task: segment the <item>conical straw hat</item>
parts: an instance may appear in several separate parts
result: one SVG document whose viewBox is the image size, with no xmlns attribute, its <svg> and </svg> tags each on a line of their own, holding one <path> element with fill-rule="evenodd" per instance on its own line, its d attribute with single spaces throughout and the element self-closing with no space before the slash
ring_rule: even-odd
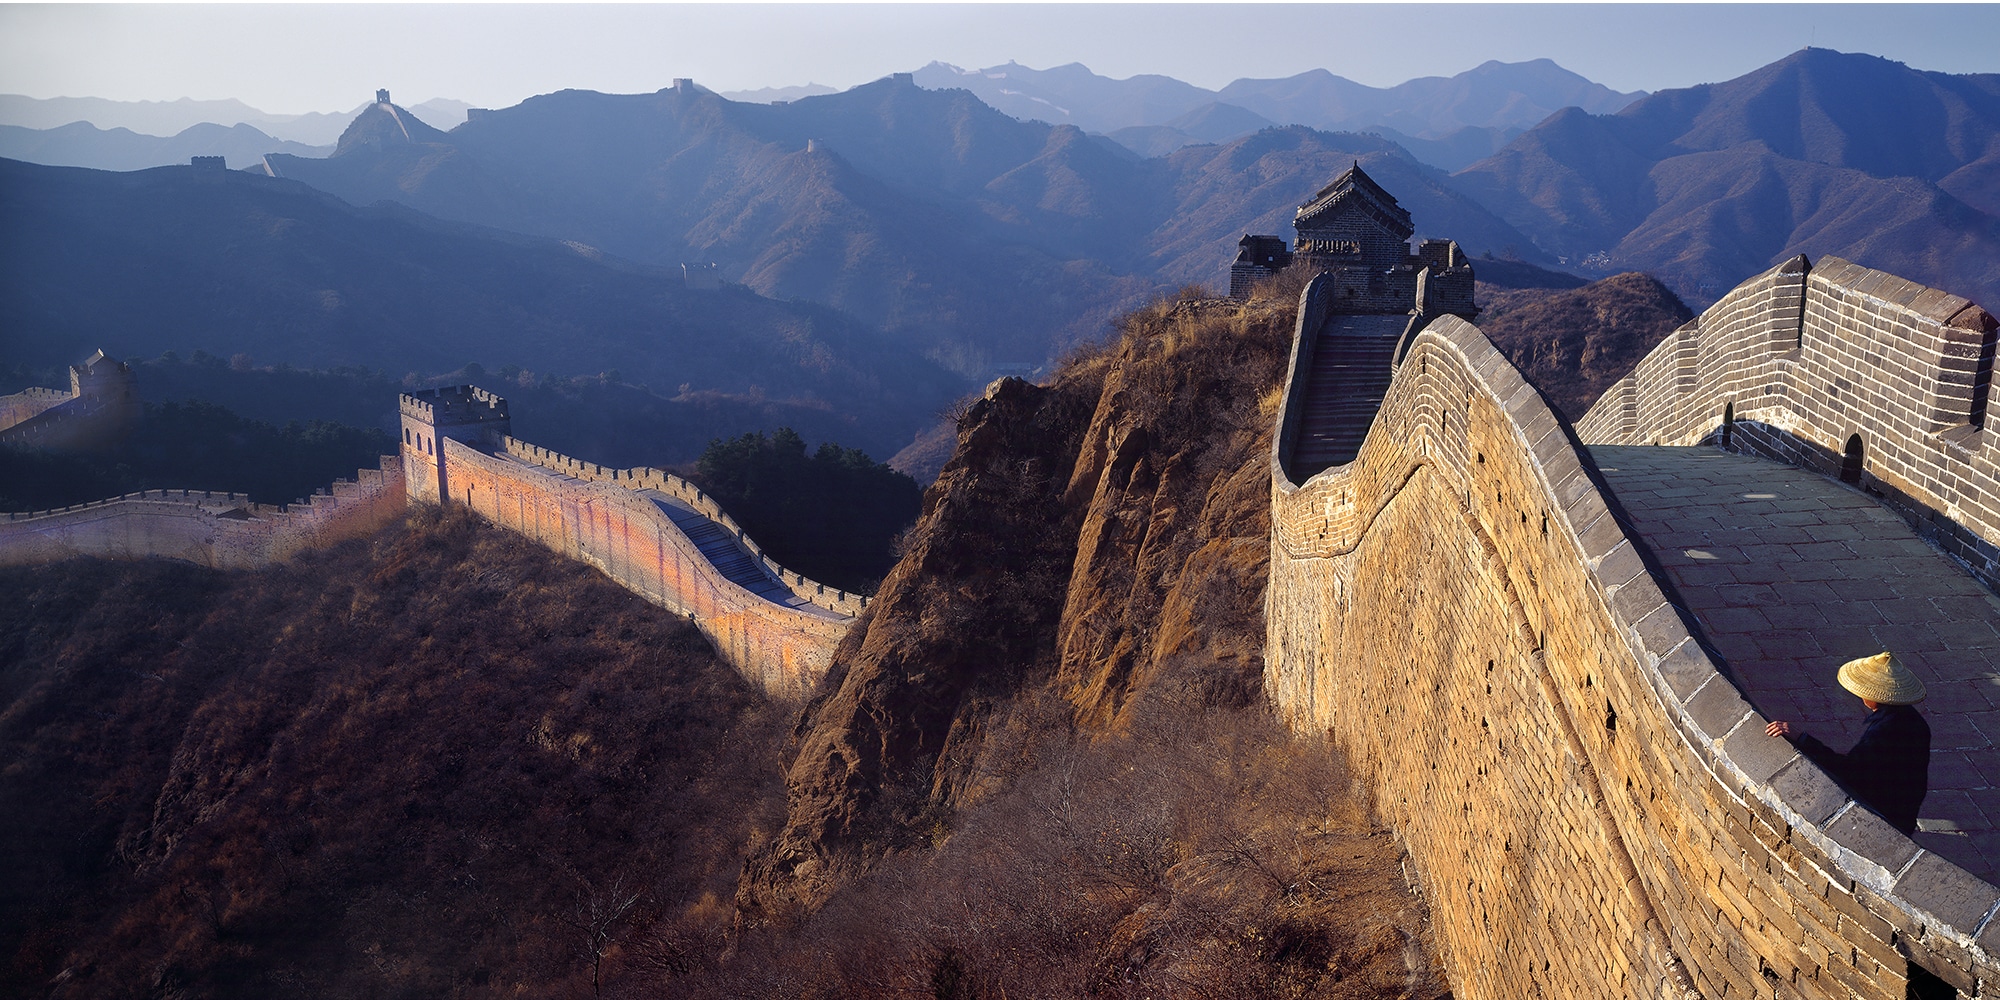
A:
<svg viewBox="0 0 2000 1000">
<path fill-rule="evenodd" d="M 1923 683 L 1896 659 L 1892 653 L 1886 651 L 1872 656 L 1851 660 L 1840 667 L 1837 675 L 1840 685 L 1860 698 L 1886 705 L 1909 705 L 1921 700 L 1927 695 Z"/>
</svg>

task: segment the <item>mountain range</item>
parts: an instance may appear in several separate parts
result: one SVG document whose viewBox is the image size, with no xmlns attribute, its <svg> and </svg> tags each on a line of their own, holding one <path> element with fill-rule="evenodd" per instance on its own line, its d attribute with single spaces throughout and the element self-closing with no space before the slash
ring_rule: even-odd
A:
<svg viewBox="0 0 2000 1000">
<path fill-rule="evenodd" d="M 349 366 L 424 374 L 450 372 L 476 362 L 524 385 L 546 383 L 550 374 L 598 376 L 656 387 L 658 395 L 705 406 L 720 399 L 752 411 L 769 401 L 816 422 L 815 433 L 886 455 L 901 447 L 964 383 L 876 328 L 814 304 L 765 299 L 738 285 L 705 292 L 687 288 L 679 271 L 637 265 L 586 247 L 439 220 L 394 204 L 361 209 L 296 182 L 235 172 L 198 173 L 187 166 L 117 173 L 0 161 L 0 357 L 33 366 L 68 364 L 99 346 L 115 356 L 145 358 L 171 350 L 314 368 Z"/>
<path fill-rule="evenodd" d="M 1163 76 L 1143 75 L 1121 80 L 1100 76 L 1078 63 L 1039 71 L 1012 63 L 973 71 L 935 62 L 912 74 L 919 87 L 969 90 L 990 106 L 1013 116 L 1105 134 L 1143 156 L 1161 155 L 1186 145 L 1231 140 L 1276 124 L 1302 124 L 1327 131 L 1374 131 L 1401 143 L 1424 162 L 1449 170 L 1460 168 L 1497 150 L 1515 135 L 1562 107 L 1579 106 L 1595 112 L 1614 111 L 1643 94 L 1620 94 L 1544 60 L 1512 64 L 1491 62 L 1451 77 L 1425 77 L 1387 88 L 1368 87 L 1320 69 L 1285 79 L 1236 81 L 1219 92 Z M 181 162 L 189 155 L 227 155 L 233 163 L 253 162 L 268 151 L 320 157 L 326 153 L 283 147 L 280 142 L 327 147 L 370 104 L 342 114 L 272 115 L 236 101 L 119 102 L 93 98 L 36 99 L 0 94 L 0 124 L 32 131 L 5 139 L 1 154 L 43 163 L 127 169 Z M 262 148 L 240 142 L 192 148 L 102 138 L 86 146 L 70 136 L 38 135 L 82 122 L 110 132 L 122 128 L 142 136 L 175 137 L 198 124 L 249 125 L 274 139 Z M 835 88 L 809 84 L 722 92 L 732 102 L 771 104 L 836 93 Z M 465 121 L 469 106 L 460 100 L 432 99 L 407 110 L 432 127 L 448 130 Z"/>
<path fill-rule="evenodd" d="M 89 97 L 32 98 L 22 95 L 0 94 L 0 124 L 43 131 L 78 122 L 87 122 L 103 130 L 126 129 L 139 134 L 160 137 L 175 136 L 199 124 L 247 124 L 276 139 L 311 146 L 331 145 L 352 120 L 370 105 L 364 104 L 346 112 L 291 114 L 270 114 L 235 99 L 218 100 L 120 101 Z M 465 121 L 469 105 L 459 100 L 436 98 L 411 106 L 412 112 L 437 127 L 449 128 Z"/>
<path fill-rule="evenodd" d="M 1453 185 L 1527 233 L 1542 250 L 1599 273 L 1637 269 L 1657 274 L 1691 303 L 1703 305 L 1741 280 L 1791 255 L 1832 253 L 1991 304 L 2000 302 L 2000 74 L 1956 75 L 1926 72 L 1873 56 L 1808 49 L 1731 81 L 1656 93 L 1611 116 L 1567 108 L 1523 134 L 1502 151 L 1453 175 Z"/>
<path fill-rule="evenodd" d="M 968 89 L 993 107 L 1017 117 L 1075 126 L 1123 140 L 1121 129 L 1155 129 L 1149 142 L 1157 146 L 1160 127 L 1179 131 L 1190 141 L 1224 141 L 1268 125 L 1299 124 L 1326 131 L 1365 131 L 1384 128 L 1421 140 L 1445 140 L 1468 127 L 1488 136 L 1532 126 L 1558 110 L 1574 106 L 1601 113 L 1615 112 L 1645 94 L 1621 94 L 1573 73 L 1545 58 L 1521 63 L 1488 62 L 1452 77 L 1421 77 L 1387 88 L 1370 87 L 1320 69 L 1276 79 L 1238 79 L 1216 92 L 1165 76 L 1141 75 L 1122 80 L 1101 77 L 1079 63 L 1038 70 L 1011 63 L 972 71 L 935 61 L 913 74 L 920 87 Z M 1225 129 L 1214 126 L 1218 118 L 1231 122 Z"/>
<path fill-rule="evenodd" d="M 89 167 L 110 170 L 132 170 L 188 162 L 192 156 L 223 156 L 230 166 L 240 167 L 259 162 L 264 155 L 274 152 L 305 156 L 326 156 L 334 150 L 332 144 L 317 146 L 277 139 L 249 124 L 197 123 L 171 136 L 153 136 L 121 127 L 101 129 L 88 122 L 80 121 L 50 129 L 36 129 L 0 124 L 0 156 L 44 165 Z"/>
<path fill-rule="evenodd" d="M 1188 283 L 1220 287 L 1242 233 L 1287 234 L 1297 204 L 1356 161 L 1410 210 L 1421 235 L 1455 238 L 1492 275 L 1502 259 L 1598 275 L 1646 270 L 1695 308 L 1788 255 L 1832 253 L 1989 303 L 2000 301 L 2000 76 L 1926 73 L 1870 56 L 1806 50 L 1736 80 L 1644 96 L 1613 114 L 1561 109 L 1456 174 L 1422 162 L 1383 125 L 1370 135 L 1285 125 L 1219 138 L 1280 113 L 1346 114 L 1365 102 L 1334 100 L 1354 88 L 1330 74 L 1238 83 L 1205 96 L 1164 77 L 1110 82 L 1078 67 L 1008 76 L 949 72 L 980 87 L 1033 82 L 1042 100 L 1142 117 L 1183 109 L 1160 128 L 1217 138 L 1188 146 L 1156 133 L 1163 155 L 1143 157 L 1112 137 L 1004 113 L 967 89 L 925 89 L 919 73 L 775 104 L 740 103 L 691 85 L 635 96 L 565 90 L 485 113 L 446 133 L 393 103 L 367 105 L 325 158 L 274 152 L 258 168 L 333 195 L 348 223 L 257 228 L 248 209 L 202 220 L 180 188 L 143 174 L 57 181 L 16 164 L 0 173 L 15 242 L 2 260 L 17 351 L 50 330 L 63 353 L 150 335 L 149 343 L 294 364 L 356 364 L 446 373 L 468 362 L 587 372 L 615 368 L 649 384 L 835 403 L 840 372 L 885 373 L 906 362 L 923 391 L 863 406 L 897 408 L 902 442 L 932 396 L 1048 363 L 1135 305 Z M 1471 73 L 1404 84 L 1410 129 L 1458 128 L 1433 142 L 1472 156 L 1510 130 L 1533 102 L 1473 100 L 1466 79 L 1539 68 L 1493 64 Z M 647 324 L 690 330 L 645 296 L 673 287 L 680 262 L 713 263 L 735 288 L 708 300 L 711 331 L 811 328 L 805 335 L 753 333 L 738 360 L 749 367 L 725 378 L 716 346 L 636 335 Z M 598 303 L 540 277 L 477 293 L 478 275 L 524 273 L 477 262 L 531 248 L 576 280 L 622 290 Z M 456 290 L 432 306 L 416 279 L 383 275 L 404 266 Z M 220 276 L 191 280 L 188 246 L 215 260 Z M 236 299 L 186 302 L 203 280 Z M 483 316 L 493 335 L 475 339 L 465 316 Z M 412 337 L 430 315 L 449 336 Z M 574 326 L 578 345 L 536 344 Z M 843 439 L 888 455 L 881 439 Z M 228 322 L 186 322 L 234 309 Z M 169 306 L 149 309 L 142 288 Z"/>
<path fill-rule="evenodd" d="M 769 296 L 820 301 L 921 343 L 934 361 L 979 378 L 1001 364 L 1039 364 L 1072 344 L 1098 337 L 1111 317 L 1168 288 L 1191 282 L 1220 284 L 1244 230 L 1280 232 L 1301 198 L 1357 158 L 1404 199 L 1428 235 L 1450 234 L 1474 252 L 1512 248 L 1535 255 L 1521 232 L 1449 189 L 1445 175 L 1380 137 L 1329 134 L 1298 127 L 1261 131 L 1227 144 L 1184 148 L 1165 158 L 1144 159 L 1075 127 L 1013 119 L 962 90 L 926 90 L 905 76 L 781 105 L 742 104 L 694 87 L 636 96 L 563 91 L 490 113 L 444 134 L 381 104 L 359 116 L 330 158 L 267 156 L 268 169 L 360 204 L 394 200 L 432 215 L 586 244 L 642 262 L 714 261 L 727 278 Z"/>
</svg>

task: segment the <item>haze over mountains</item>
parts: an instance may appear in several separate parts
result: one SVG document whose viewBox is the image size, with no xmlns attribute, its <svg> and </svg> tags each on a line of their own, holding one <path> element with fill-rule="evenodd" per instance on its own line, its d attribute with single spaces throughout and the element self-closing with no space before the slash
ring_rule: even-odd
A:
<svg viewBox="0 0 2000 1000">
<path fill-rule="evenodd" d="M 428 374 L 454 371 L 469 363 L 567 375 L 608 373 L 690 402 L 717 395 L 755 408 L 779 404 L 784 419 L 885 455 L 896 450 L 962 387 L 960 381 L 874 328 L 810 303 L 771 301 L 740 288 L 687 290 L 680 274 L 611 259 L 592 249 L 441 221 L 393 204 L 360 209 L 298 183 L 233 172 L 199 176 L 185 166 L 122 174 L 0 161 L 0 358 L 31 365 L 64 365 L 101 346 L 115 356 L 150 357 L 171 350 L 323 368 L 346 366 Z"/>
<path fill-rule="evenodd" d="M 1300 199 L 1358 157 L 1406 200 L 1427 234 L 1451 234 L 1473 251 L 1531 246 L 1519 232 L 1445 186 L 1445 176 L 1380 138 L 1289 129 L 1257 133 L 1229 145 L 1189 147 L 1163 159 L 1144 160 L 1076 128 L 1014 119 L 961 90 L 925 90 L 905 76 L 777 106 L 735 103 L 696 87 L 638 96 L 566 91 L 486 114 L 446 135 L 399 118 L 392 106 L 377 106 L 359 117 L 332 158 L 268 157 L 270 169 L 360 204 L 391 199 L 437 216 L 583 243 L 646 262 L 716 261 L 725 277 L 770 296 L 820 301 L 924 343 L 935 360 L 976 379 L 1005 364 L 1038 364 L 1073 343 L 1098 336 L 1111 316 L 1181 282 L 1219 282 L 1244 228 L 1284 226 Z"/>
<path fill-rule="evenodd" d="M 1077 63 L 1040 71 L 1013 63 L 971 71 L 935 61 L 914 74 L 919 86 L 969 89 L 991 106 L 1021 118 L 1072 125 L 1108 135 L 1135 150 L 1154 156 L 1191 143 L 1226 141 L 1269 125 L 1298 124 L 1326 131 L 1380 131 L 1394 139 L 1418 139 L 1420 160 L 1452 169 L 1499 148 L 1505 140 L 1560 109 L 1574 106 L 1598 113 L 1615 112 L 1645 94 L 1621 94 L 1561 68 L 1548 59 L 1511 64 L 1492 61 L 1451 77 L 1421 77 L 1390 88 L 1369 87 L 1322 69 L 1276 79 L 1239 79 L 1215 92 L 1164 76 L 1140 75 L 1122 81 L 1099 76 Z"/>
<path fill-rule="evenodd" d="M 1737 80 L 1644 96 L 1614 113 L 1560 109 L 1455 175 L 1423 162 L 1404 142 L 1471 153 L 1560 99 L 1616 108 L 1628 99 L 1546 63 L 1498 64 L 1376 91 L 1322 72 L 1207 91 L 1159 76 L 1110 81 L 1081 67 L 964 72 L 939 65 L 846 90 L 763 104 L 732 101 L 694 85 L 629 96 L 571 90 L 540 96 L 444 131 L 396 104 L 367 104 L 326 157 L 272 152 L 262 168 L 357 205 L 400 204 L 360 212 L 279 184 L 255 190 L 318 205 L 313 211 L 228 206 L 206 219 L 173 183 L 8 168 L 2 176 L 12 247 L 0 263 L 14 338 L 53 335 L 52 352 L 131 341 L 299 364 L 353 363 L 437 373 L 474 361 L 570 371 L 615 369 L 657 386 L 811 400 L 813 406 L 897 408 L 900 435 L 947 397 L 1001 372 L 1032 369 L 1105 332 L 1113 316 L 1188 282 L 1220 287 L 1243 232 L 1288 234 L 1295 206 L 1357 160 L 1411 212 L 1422 235 L 1455 238 L 1468 251 L 1596 275 L 1648 270 L 1694 307 L 1792 253 L 1835 254 L 1991 303 L 2000 292 L 2000 76 L 1930 74 L 1874 57 L 1809 49 Z M 678 319 L 678 263 L 715 262 L 737 289 Z M 1023 113 L 1054 108 L 1099 128 L 1171 114 L 1168 124 L 1117 127 L 1118 138 L 1007 113 L 968 89 L 926 89 L 929 78 L 980 88 Z M 489 292 L 483 276 L 527 274 L 524 253 L 562 262 L 549 273 L 618 291 L 595 299 L 539 277 Z M 912 398 L 841 396 L 841 379 L 888 386 L 919 357 Z M 1258 123 L 1316 116 L 1323 125 L 1366 119 L 1401 123 L 1367 134 Z M 709 339 L 753 332 L 732 376 Z M 1163 155 L 1145 157 L 1126 147 L 1142 138 Z M 422 339 L 433 317 L 449 335 Z"/>
<path fill-rule="evenodd" d="M 1655 273 L 1691 302 L 1704 303 L 1749 275 L 1797 253 L 1838 255 L 1991 304 L 2000 301 L 2000 74 L 1958 75 L 1925 72 L 1873 56 L 1808 49 L 1732 81 L 1651 95 L 1614 116 L 1567 109 L 1522 135 L 1501 152 L 1454 175 L 1457 187 L 1528 233 L 1542 250 L 1607 271 L 1637 269 Z"/>
<path fill-rule="evenodd" d="M 123 128 L 139 134 L 166 137 L 203 123 L 226 125 L 247 124 L 276 139 L 312 146 L 331 146 L 352 120 L 370 105 L 364 104 L 344 113 L 270 114 L 236 100 L 115 101 L 90 97 L 33 98 L 21 95 L 0 94 L 0 124 L 39 130 L 51 129 L 77 122 L 87 122 L 103 130 Z M 452 128 L 466 119 L 467 103 L 438 97 L 412 106 L 411 111 L 427 122 L 441 128 Z"/>
</svg>

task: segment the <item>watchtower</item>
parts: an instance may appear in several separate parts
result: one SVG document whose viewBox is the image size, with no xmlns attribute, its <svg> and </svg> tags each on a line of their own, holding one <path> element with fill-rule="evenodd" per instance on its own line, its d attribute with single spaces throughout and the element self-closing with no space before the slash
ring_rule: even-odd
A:
<svg viewBox="0 0 2000 1000">
<path fill-rule="evenodd" d="M 502 447 L 511 430 L 506 399 L 475 386 L 463 385 L 401 394 L 399 402 L 403 439 L 401 448 L 408 491 L 412 501 L 441 502 L 450 495 L 447 471 L 447 440 L 489 452 Z"/>
<path fill-rule="evenodd" d="M 376 103 L 381 104 L 391 104 L 390 90 L 386 89 L 378 89 L 376 92 Z"/>
<path fill-rule="evenodd" d="M 1470 319 L 1476 314 L 1472 269 L 1455 241 L 1425 239 L 1412 254 L 1409 242 L 1415 233 L 1410 214 L 1356 162 L 1299 208 L 1294 220 L 1298 238 L 1289 253 L 1280 237 L 1247 235 L 1239 242 L 1239 253 L 1231 269 L 1231 296 L 1241 298 L 1257 283 L 1289 267 L 1300 266 L 1327 276 L 1327 310 L 1336 315 L 1418 315 L 1425 321 L 1447 313 Z"/>
</svg>

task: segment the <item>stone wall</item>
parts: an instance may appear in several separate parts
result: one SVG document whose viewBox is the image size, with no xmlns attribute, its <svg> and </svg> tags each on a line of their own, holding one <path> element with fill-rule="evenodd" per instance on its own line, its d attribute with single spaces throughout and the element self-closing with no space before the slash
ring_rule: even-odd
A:
<svg viewBox="0 0 2000 1000">
<path fill-rule="evenodd" d="M 405 515 L 407 502 L 401 461 L 396 456 L 384 456 L 378 470 L 360 470 L 354 482 L 340 481 L 303 503 L 277 506 L 251 503 L 241 494 L 178 490 L 146 491 L 56 510 L 0 515 L 0 565 L 40 564 L 78 556 L 125 559 L 170 557 L 218 569 L 253 569 L 288 559 L 299 552 L 372 533 Z"/>
<path fill-rule="evenodd" d="M 1814 266 L 1799 256 L 1739 286 L 1648 354 L 1631 374 L 1612 387 L 1575 427 L 1584 442 L 1608 444 L 1688 444 L 1727 437 L 1727 446 L 1840 476 L 1850 451 L 1857 455 L 1849 478 L 1903 513 L 1926 536 L 1964 563 L 1990 587 L 2000 588 L 2000 445 L 1987 430 L 1996 330 L 1994 317 L 1966 299 L 1829 256 Z"/>
<path fill-rule="evenodd" d="M 658 605 L 686 615 L 710 638 L 723 658 L 775 699 L 802 700 L 825 672 L 833 652 L 853 621 L 851 616 L 812 606 L 789 607 L 771 602 L 726 579 L 656 505 L 637 491 L 656 487 L 649 481 L 557 456 L 508 438 L 506 454 L 494 455 L 452 439 L 439 436 L 435 443 L 443 459 L 450 502 L 464 504 L 494 523 L 534 539 L 557 552 L 597 567 L 618 583 Z M 571 467 L 589 476 L 570 475 Z"/>
<path fill-rule="evenodd" d="M 21 392 L 0 397 L 0 433 L 13 428 L 72 398 L 69 392 L 43 387 L 30 387 Z"/>
<path fill-rule="evenodd" d="M 1473 325 L 1446 316 L 1413 340 L 1357 459 L 1295 484 L 1275 460 L 1266 680 L 1271 697 L 1298 728 L 1332 733 L 1407 844 L 1430 903 L 1458 997 L 1903 997 L 1912 960 L 1967 993 L 2000 989 L 2000 929 L 1989 919 L 2000 892 L 1916 847 L 1852 801 L 1818 769 L 1761 732 L 1765 723 L 1703 650 L 1605 498 L 1595 468 L 1540 398 Z M 1286 396 L 1299 391 L 1297 362 Z"/>
<path fill-rule="evenodd" d="M 850 617 L 860 614 L 868 605 L 870 597 L 825 585 L 785 568 L 769 558 L 716 501 L 690 482 L 659 469 L 648 467 L 616 469 L 585 462 L 510 437 L 504 440 L 505 453 L 526 462 L 551 469 L 580 480 L 612 483 L 632 490 L 656 490 L 679 499 L 721 525 L 795 595 L 815 605 Z"/>
</svg>

